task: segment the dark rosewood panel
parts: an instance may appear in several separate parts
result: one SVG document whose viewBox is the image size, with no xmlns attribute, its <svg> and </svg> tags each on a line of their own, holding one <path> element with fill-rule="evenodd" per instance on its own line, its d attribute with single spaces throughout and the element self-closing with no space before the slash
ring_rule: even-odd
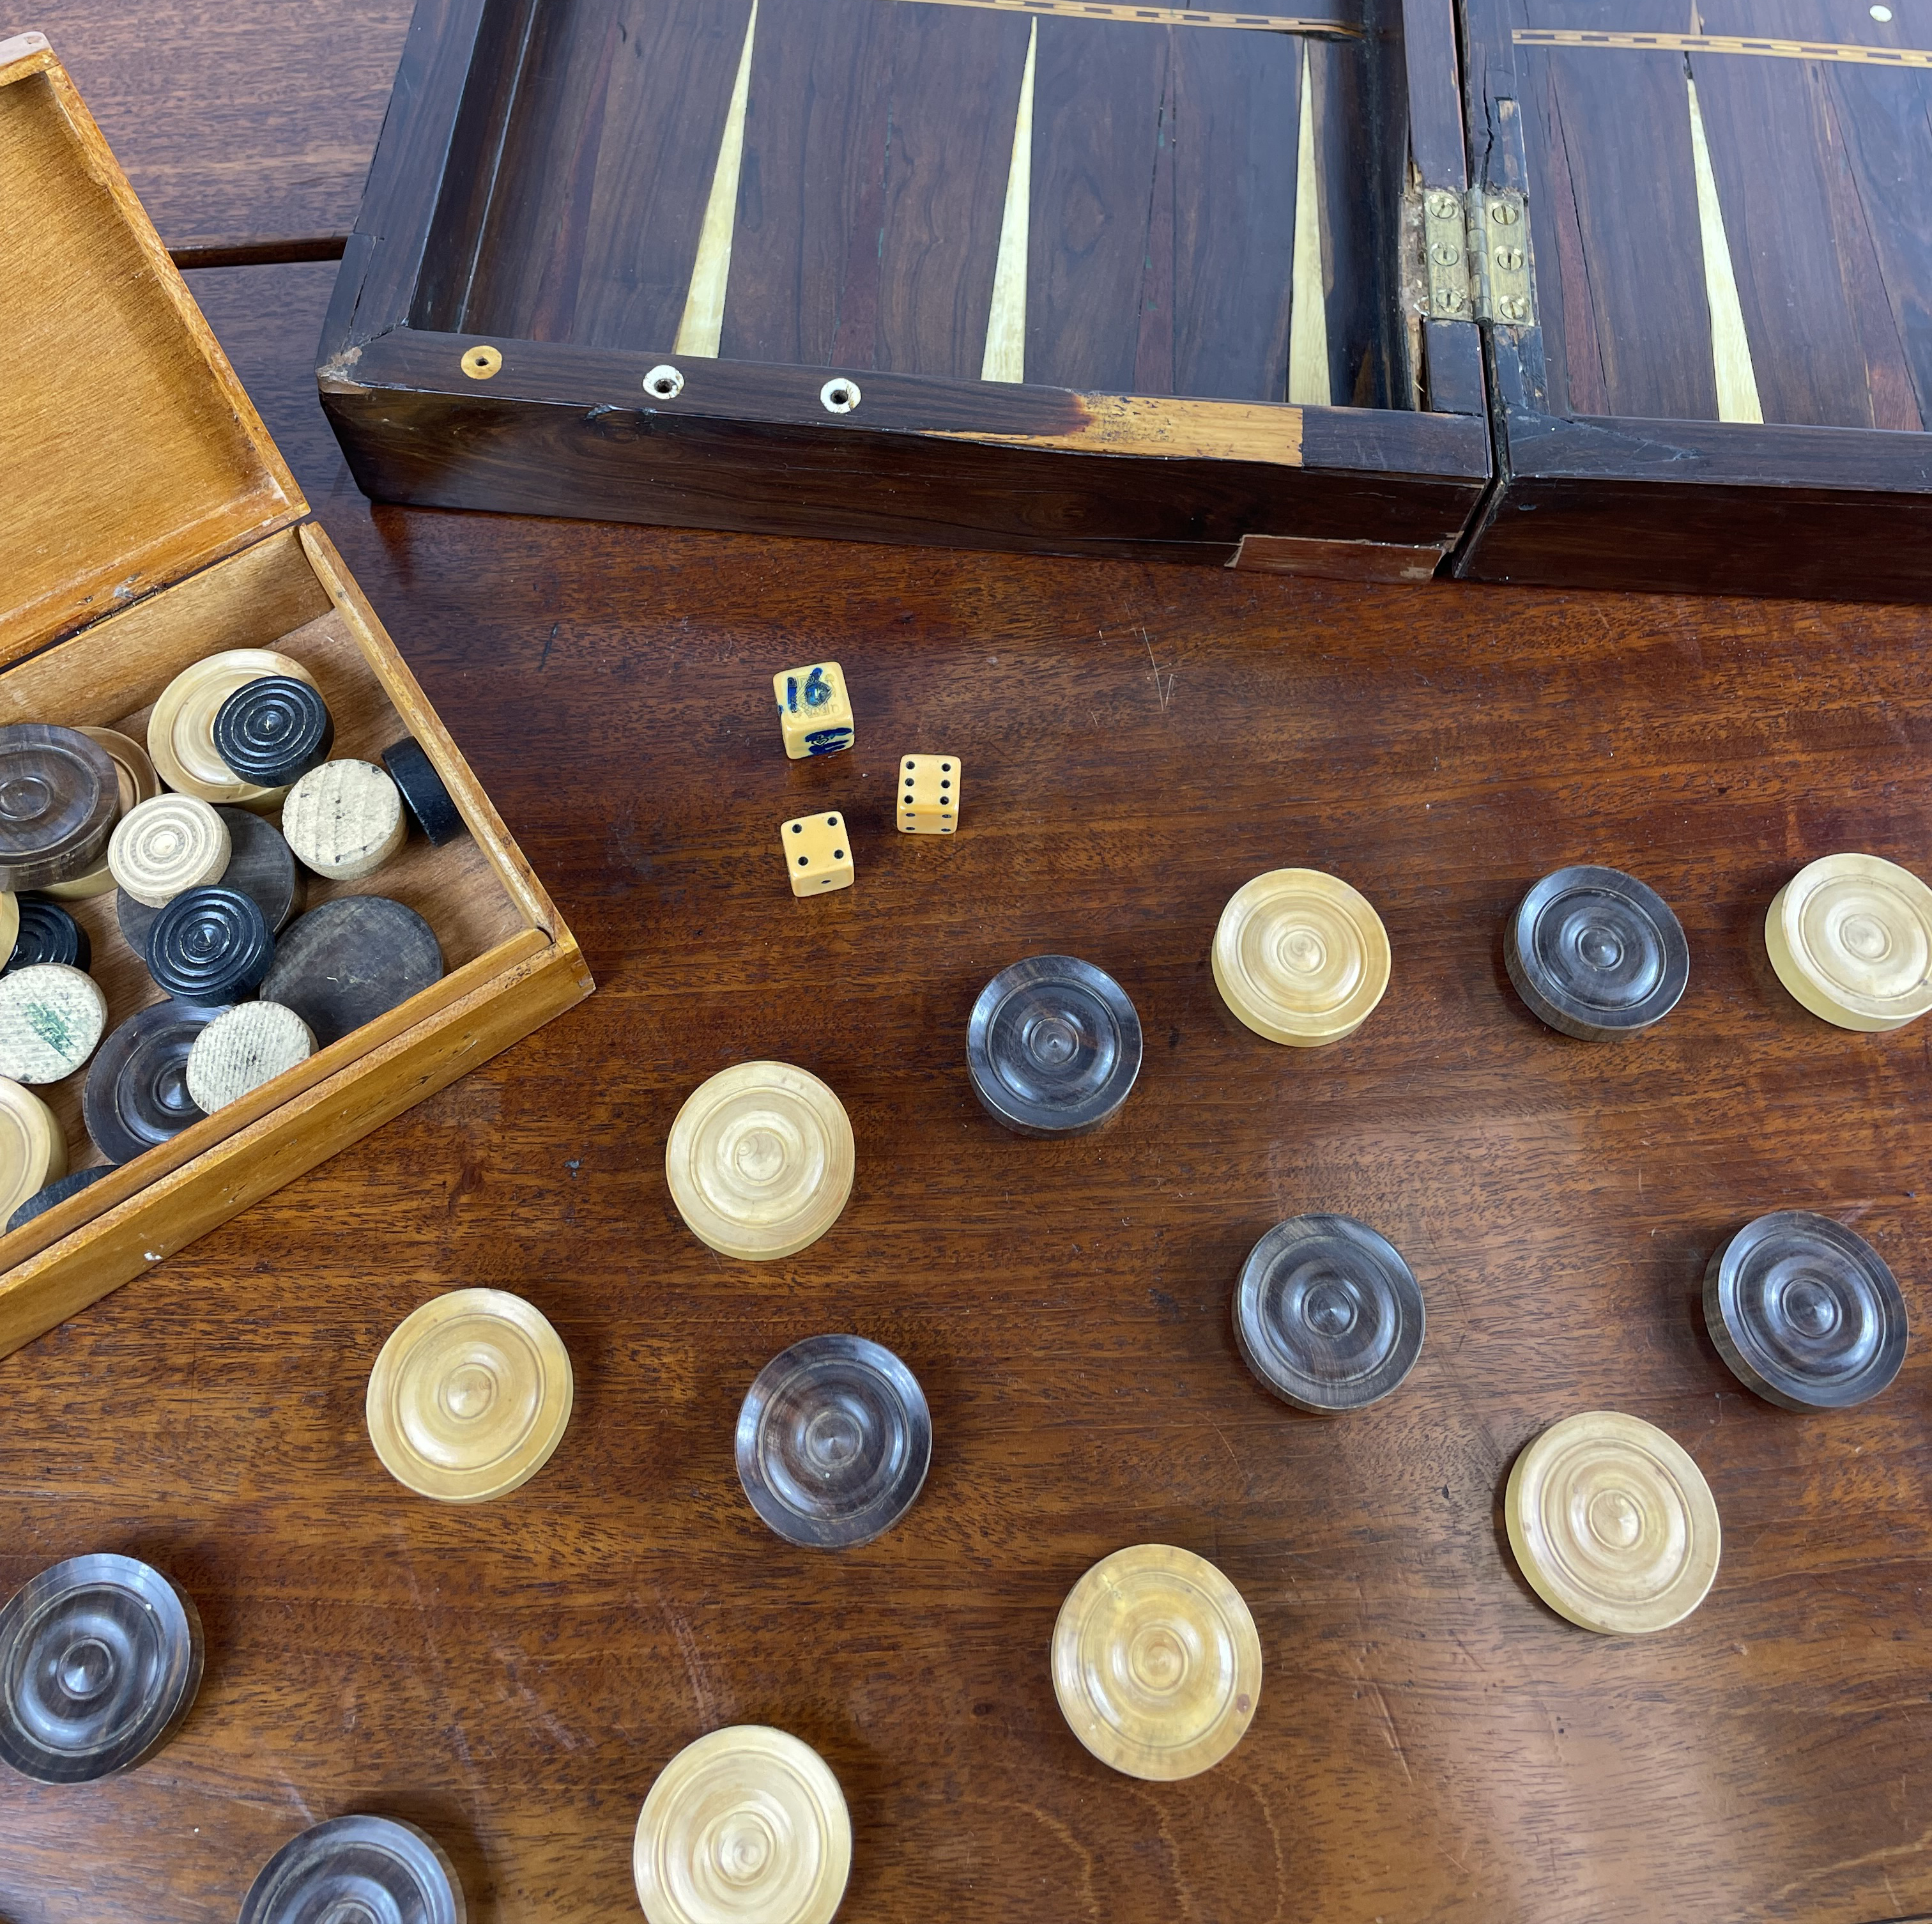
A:
<svg viewBox="0 0 1932 1924">
<path fill-rule="evenodd" d="M 892 0 L 760 0 L 721 353 L 728 358 L 976 378 L 980 372 L 1028 36 L 1027 22 L 989 11 L 890 3 Z"/>
<path fill-rule="evenodd" d="M 751 0 L 560 0 L 536 8 L 460 326 L 475 333 L 613 347 L 668 347 L 678 330 L 749 12 Z"/>
</svg>

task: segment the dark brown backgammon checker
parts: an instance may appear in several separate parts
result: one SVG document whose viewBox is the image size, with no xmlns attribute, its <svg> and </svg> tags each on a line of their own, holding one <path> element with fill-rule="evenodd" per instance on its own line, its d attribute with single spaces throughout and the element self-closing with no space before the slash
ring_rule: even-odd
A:
<svg viewBox="0 0 1932 1924">
<path fill-rule="evenodd" d="M 387 896 L 344 894 L 313 908 L 289 926 L 278 946 L 274 961 L 260 984 L 262 999 L 290 1008 L 307 1023 L 320 1046 L 326 1047 L 398 1006 L 441 980 L 446 964 L 434 929 L 417 911 Z"/>
<path fill-rule="evenodd" d="M 1234 1297 L 1234 1325 L 1242 1356 L 1258 1381 L 1281 1399 L 1304 1410 L 1327 1415 L 1362 1407 L 1392 1393 L 1412 1369 L 1422 1349 L 1425 1327 L 1424 1301 L 1413 1272 L 1391 1244 L 1366 1225 L 1339 1214 L 1315 1214 L 1292 1218 L 1274 1226 L 1255 1246 L 1243 1268 Z"/>
<path fill-rule="evenodd" d="M 740 1481 L 758 1514 L 780 1536 L 801 1545 L 833 1549 L 866 1543 L 892 1527 L 915 1503 L 929 1469 L 932 1441 L 929 1411 L 917 1380 L 902 1360 L 882 1346 L 850 1334 L 812 1337 L 785 1350 L 762 1369 L 741 1405 L 734 1441 Z"/>
<path fill-rule="evenodd" d="M 170 998 L 141 1010 L 108 1034 L 88 1069 L 82 1099 L 82 1112 L 88 1138 L 110 1163 L 122 1165 L 172 1139 L 192 1124 L 206 1119 L 188 1092 L 186 1065 L 194 1040 L 220 1011 L 218 1007 L 196 1007 Z"/>
<path fill-rule="evenodd" d="M 1073 1136 L 1099 1130 L 1112 1121 L 1130 1093 L 1141 1067 L 1142 1028 L 1132 1003 L 1117 982 L 1094 965 L 1069 956 L 1032 956 L 1002 970 L 980 993 L 969 1016 L 966 1055 L 972 1087 L 988 1114 L 1016 1133 L 1037 1136 Z"/>
<path fill-rule="evenodd" d="M 1768 1402 L 1801 1412 L 1840 1409 L 1865 1402 L 1891 1385 L 1904 1362 L 1908 1336 L 1906 1307 L 1898 1282 L 1879 1253 L 1854 1231 L 1828 1217 L 1806 1211 L 1780 1211 L 1756 1218 L 1714 1253 L 1704 1274 L 1703 1301 L 1706 1325 L 1714 1343 L 1738 1379 Z"/>
<path fill-rule="evenodd" d="M 9 483 L 0 504 L 0 887 L 58 893 L 86 941 L 88 972 L 49 960 L 0 974 L 0 1061 L 45 1093 L 40 1111 L 18 1103 L 25 1193 L 9 1196 L 9 1215 L 63 1174 L 118 1165 L 8 1229 L 0 1247 L 0 1354 L 15 1348 L 580 1000 L 590 987 L 575 945 L 308 506 L 46 40 L 31 34 L 0 43 L 0 198 L 38 207 L 38 221 L 0 236 L 12 347 L 32 377 L 13 384 L 0 431 Z M 185 995 L 248 995 L 267 958 L 212 911 L 224 886 L 226 910 L 295 937 L 293 866 L 272 840 L 292 763 L 327 751 L 369 772 L 364 786 L 394 792 L 375 758 L 406 737 L 419 745 L 470 832 L 436 848 L 422 839 L 398 849 L 377 884 L 410 938 L 402 956 L 344 941 L 341 912 L 302 933 L 298 952 L 329 955 L 353 977 L 310 1053 L 281 1038 L 248 1061 L 287 1065 L 251 1088 L 246 1064 L 218 1082 L 234 1098 L 206 1115 L 188 1094 L 185 1053 L 214 1007 L 167 1003 L 145 951 L 182 890 L 206 887 L 162 977 Z M 322 911 L 351 885 L 310 877 L 306 906 Z M 314 691 L 274 703 L 246 691 L 273 678 Z M 120 422 L 111 461 L 83 422 Z M 253 761 L 242 771 L 221 761 L 217 727 Z M 41 1112 L 50 1112 L 57 1154 L 35 1148 Z M 94 998 L 105 1009 L 93 1052 Z"/>
<path fill-rule="evenodd" d="M 1650 1028 L 1674 1009 L 1689 980 L 1688 947 L 1681 925 L 1667 904 L 1644 883 L 1614 869 L 1582 865 L 1557 870 L 1532 887 L 1506 926 L 1504 952 L 1509 977 L 1527 1006 L 1547 1025 L 1580 1040 L 1611 1040 Z"/>
<path fill-rule="evenodd" d="M 114 765 L 103 748 L 74 728 L 35 723 L 0 725 L 0 888 L 14 893 L 74 879 L 91 871 L 104 850 L 119 812 L 119 784 Z"/>
<path fill-rule="evenodd" d="M 376 1815 L 349 1815 L 324 1820 L 290 1840 L 264 1866 L 242 1901 L 238 1924 L 465 1924 L 468 1913 L 454 1865 L 432 1835 L 412 1825 Z"/>
<path fill-rule="evenodd" d="M 96 1553 L 72 1558 L 38 1574 L 0 1610 L 0 1761 L 44 1784 L 92 1781 L 136 1766 L 164 1746 L 193 1705 L 201 1681 L 204 1648 L 200 1618 L 192 1600 L 158 1570 L 127 1556 Z"/>
</svg>

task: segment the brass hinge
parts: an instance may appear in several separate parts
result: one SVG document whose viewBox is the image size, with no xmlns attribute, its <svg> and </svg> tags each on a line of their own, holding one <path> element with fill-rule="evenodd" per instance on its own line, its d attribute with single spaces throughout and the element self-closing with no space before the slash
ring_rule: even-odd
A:
<svg viewBox="0 0 1932 1924">
<path fill-rule="evenodd" d="M 1420 195 L 1424 275 L 1417 305 L 1431 320 L 1490 322 L 1517 327 L 1535 325 L 1527 206 L 1523 196 L 1514 191 L 1472 188 L 1464 196 L 1448 188 L 1425 188 Z"/>
<path fill-rule="evenodd" d="M 1478 319 L 1503 325 L 1525 327 L 1535 326 L 1528 214 L 1525 196 L 1512 190 L 1474 188 L 1468 195 L 1468 248 L 1474 269 L 1473 296 Z"/>
<path fill-rule="evenodd" d="M 1466 254 L 1468 241 L 1464 206 L 1459 194 L 1444 188 L 1424 188 L 1422 196 L 1426 313 L 1433 320 L 1467 320 L 1474 319 Z"/>
</svg>

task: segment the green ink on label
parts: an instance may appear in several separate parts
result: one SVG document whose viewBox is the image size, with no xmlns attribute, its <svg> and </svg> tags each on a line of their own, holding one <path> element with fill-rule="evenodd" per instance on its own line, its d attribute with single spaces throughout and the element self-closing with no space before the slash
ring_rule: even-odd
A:
<svg viewBox="0 0 1932 1924">
<path fill-rule="evenodd" d="M 37 1036 L 64 1061 L 74 1053 L 74 1038 L 68 1024 L 58 1011 L 40 1003 L 28 1004 L 24 1011 L 27 1022 Z"/>
</svg>

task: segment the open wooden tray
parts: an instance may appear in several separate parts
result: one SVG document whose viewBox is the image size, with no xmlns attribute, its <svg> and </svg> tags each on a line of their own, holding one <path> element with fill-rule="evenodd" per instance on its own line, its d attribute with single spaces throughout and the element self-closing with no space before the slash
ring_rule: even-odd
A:
<svg viewBox="0 0 1932 1924">
<path fill-rule="evenodd" d="M 1422 282 L 1426 190 L 1462 199 L 1466 181 L 1450 0 L 1312 0 L 1296 15 L 1034 0 L 421 0 L 320 352 L 322 396 L 360 484 L 382 499 L 703 526 L 1170 558 L 1403 578 L 1428 575 L 1463 530 L 1490 473 L 1477 335 L 1469 314 L 1432 319 Z"/>
<path fill-rule="evenodd" d="M 336 754 L 370 758 L 407 733 L 428 753 L 470 831 L 439 849 L 418 840 L 367 882 L 344 887 L 308 878 L 307 906 L 344 892 L 394 896 L 424 916 L 444 950 L 447 974 L 430 989 L 0 1239 L 0 1354 L 25 1342 L 436 1090 L 587 995 L 592 986 L 574 943 L 326 535 L 300 518 L 307 506 L 46 42 L 32 35 L 0 44 L 0 188 L 34 214 L 0 231 L 0 284 L 22 294 L 16 378 L 0 402 L 0 470 L 12 478 L 0 518 L 0 721 L 110 726 L 141 740 L 154 700 L 182 668 L 224 648 L 272 646 L 309 668 L 336 718 Z M 70 905 L 88 932 L 112 1025 L 164 998 L 119 934 L 112 893 Z M 80 1124 L 82 1073 L 41 1093 L 64 1127 L 73 1169 L 100 1161 Z"/>
<path fill-rule="evenodd" d="M 1932 13 L 1921 0 L 1706 0 L 1689 12 L 1616 0 L 1465 0 L 1469 120 L 1491 184 L 1526 191 L 1534 232 L 1537 324 L 1492 330 L 1498 483 L 1460 569 L 1482 579 L 1568 585 L 1932 600 Z"/>
</svg>

